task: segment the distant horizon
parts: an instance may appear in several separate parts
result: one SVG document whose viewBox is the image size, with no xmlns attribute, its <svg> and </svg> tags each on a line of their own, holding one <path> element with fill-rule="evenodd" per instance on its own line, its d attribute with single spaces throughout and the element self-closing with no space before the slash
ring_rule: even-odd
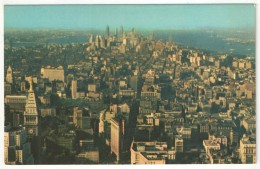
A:
<svg viewBox="0 0 260 169">
<path fill-rule="evenodd" d="M 134 28 L 136 32 L 141 32 L 145 31 L 149 32 L 162 31 L 206 31 L 238 31 L 236 32 L 252 31 L 254 34 L 256 31 L 255 29 L 245 28 L 215 28 L 211 27 L 207 28 L 207 27 L 202 28 L 184 29 L 155 29 L 141 28 L 129 27 L 125 28 L 124 26 L 124 32 L 128 32 L 131 31 L 132 28 Z M 27 31 L 31 30 L 36 31 L 49 31 L 47 30 L 56 31 L 92 31 L 105 32 L 105 26 L 102 30 L 102 28 L 56 28 L 52 27 L 46 28 L 48 27 L 42 28 L 30 28 L 12 27 L 7 27 L 9 28 L 4 28 L 6 32 L 7 31 L 11 31 L 15 30 L 22 31 Z M 114 32 L 115 30 L 113 29 L 109 32 Z M 118 32 L 120 27 L 115 27 L 118 28 Z M 109 28 L 111 29 L 111 27 Z"/>
<path fill-rule="evenodd" d="M 132 27 L 138 30 L 146 30 L 150 31 L 165 30 L 203 30 L 207 29 L 230 30 L 235 29 L 256 31 L 256 10 L 254 4 L 239 4 L 225 5 L 221 4 L 185 5 L 119 5 L 32 5 L 4 5 L 4 29 L 52 29 L 75 30 L 82 30 L 86 29 L 93 30 L 104 30 L 108 24 L 112 33 L 116 27 L 117 28 L 124 27 L 124 29 L 131 29 Z"/>
</svg>

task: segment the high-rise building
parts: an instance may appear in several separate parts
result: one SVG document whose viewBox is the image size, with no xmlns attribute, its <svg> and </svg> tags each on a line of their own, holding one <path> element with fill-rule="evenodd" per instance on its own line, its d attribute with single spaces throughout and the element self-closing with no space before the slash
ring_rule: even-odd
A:
<svg viewBox="0 0 260 169">
<path fill-rule="evenodd" d="M 77 80 L 72 80 L 71 85 L 71 93 L 72 99 L 77 99 Z"/>
<path fill-rule="evenodd" d="M 74 107 L 73 112 L 73 122 L 75 126 L 76 127 L 80 129 L 91 129 L 91 118 L 90 114 L 87 114 L 84 110 L 77 108 L 79 107 Z"/>
<path fill-rule="evenodd" d="M 181 135 L 176 135 L 175 138 L 175 148 L 176 152 L 183 152 L 183 139 Z"/>
<path fill-rule="evenodd" d="M 123 32 L 122 37 L 123 46 L 124 44 L 125 46 L 128 45 L 128 40 L 125 32 L 124 34 Z"/>
<path fill-rule="evenodd" d="M 112 118 L 111 121 L 111 153 L 115 153 L 117 161 L 120 161 L 121 157 L 121 155 L 123 148 L 123 144 L 124 130 L 124 119 L 120 118 Z"/>
<path fill-rule="evenodd" d="M 123 26 L 121 26 L 120 29 L 120 36 L 123 36 L 124 30 L 123 31 Z"/>
<path fill-rule="evenodd" d="M 95 44 L 96 47 L 99 48 L 100 48 L 100 35 L 96 35 Z"/>
<path fill-rule="evenodd" d="M 33 88 L 32 79 L 30 82 L 30 89 L 29 89 L 26 103 L 25 107 L 24 116 L 24 127 L 25 125 L 27 132 L 28 130 L 28 137 L 31 138 L 34 136 L 38 136 L 38 114 L 36 101 L 35 94 Z"/>
<path fill-rule="evenodd" d="M 132 142 L 130 150 L 131 152 L 131 164 L 164 164 L 173 162 L 175 159 L 175 150 L 172 148 L 168 148 L 166 142 Z"/>
<path fill-rule="evenodd" d="M 115 35 L 117 38 L 118 34 L 118 30 L 119 29 L 115 28 Z"/>
<path fill-rule="evenodd" d="M 89 43 L 93 43 L 94 41 L 94 39 L 93 34 L 91 34 L 89 39 Z"/>
<path fill-rule="evenodd" d="M 32 154 L 31 151 L 31 143 L 27 141 L 27 133 L 25 129 L 25 127 L 18 127 L 14 128 L 11 128 L 5 131 L 4 134 L 4 158 L 5 164 L 32 164 L 34 163 L 34 159 Z"/>
<path fill-rule="evenodd" d="M 16 151 L 11 151 L 13 150 L 9 147 L 13 147 L 14 150 L 15 144 L 15 134 L 12 132 L 6 132 L 5 130 L 4 137 L 4 160 L 6 164 L 10 163 L 11 161 L 14 162 L 15 160 L 15 154 L 14 152 Z"/>
<path fill-rule="evenodd" d="M 240 143 L 240 149 L 239 154 L 240 152 L 239 156 L 240 154 L 241 162 L 244 164 L 252 164 L 256 163 L 256 140 L 253 138 L 248 137 L 248 136 L 245 135 L 241 138 Z"/>
<path fill-rule="evenodd" d="M 48 67 L 42 67 L 41 70 L 41 78 L 45 78 L 49 80 L 50 81 L 60 80 L 60 81 L 64 82 L 64 70 L 62 66 L 60 66 L 55 68 L 50 66 L 46 66 Z"/>
<path fill-rule="evenodd" d="M 13 127 L 17 127 L 21 125 L 22 125 L 22 113 L 17 112 L 13 112 L 15 113 L 12 113 L 12 125 Z"/>
<path fill-rule="evenodd" d="M 19 112 L 23 113 L 25 110 L 26 100 L 27 102 L 27 98 L 26 96 L 18 95 L 6 95 L 5 98 L 5 104 L 9 106 L 10 110 L 10 112 Z"/>
<path fill-rule="evenodd" d="M 105 33 L 107 39 L 108 38 L 110 37 L 109 26 L 107 24 L 106 31 L 106 35 Z"/>
<path fill-rule="evenodd" d="M 100 46 L 101 48 L 105 48 L 105 40 L 104 36 L 99 36 L 100 40 Z"/>
<path fill-rule="evenodd" d="M 104 128 L 105 130 L 104 125 L 105 125 L 104 122 L 104 113 L 102 110 L 99 114 L 99 125 L 98 130 L 99 128 L 99 134 L 105 133 L 104 132 Z"/>
<path fill-rule="evenodd" d="M 12 70 L 11 66 L 9 64 L 7 71 L 6 78 L 6 82 L 13 84 L 11 83 L 13 83 L 13 79 Z"/>
<path fill-rule="evenodd" d="M 74 107 L 73 110 L 73 122 L 76 127 L 77 127 L 81 126 L 79 125 L 82 124 L 82 110 L 79 110 L 78 107 Z"/>
<path fill-rule="evenodd" d="M 136 75 L 134 75 L 130 77 L 130 87 L 132 88 L 137 92 L 138 78 L 138 76 Z"/>
</svg>

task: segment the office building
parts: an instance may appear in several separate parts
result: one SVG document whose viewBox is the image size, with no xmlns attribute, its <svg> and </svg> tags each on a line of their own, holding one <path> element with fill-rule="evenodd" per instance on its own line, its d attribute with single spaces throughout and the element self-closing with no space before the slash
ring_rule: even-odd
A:
<svg viewBox="0 0 260 169">
<path fill-rule="evenodd" d="M 71 85 L 71 95 L 72 99 L 77 99 L 77 80 L 72 80 Z"/>
<path fill-rule="evenodd" d="M 168 148 L 166 142 L 132 142 L 130 150 L 131 152 L 131 164 L 165 164 L 173 162 L 175 159 L 175 150 L 172 148 Z"/>
<path fill-rule="evenodd" d="M 54 67 L 48 66 L 46 67 L 42 67 L 41 70 L 41 78 L 46 79 L 48 79 L 50 81 L 56 81 L 54 80 L 59 81 L 57 80 L 64 82 L 64 70 L 62 66 Z"/>
<path fill-rule="evenodd" d="M 241 161 L 244 164 L 251 164 L 256 163 L 256 140 L 253 138 L 249 137 L 245 135 L 241 138 L 240 143 L 240 149 L 239 153 Z"/>
<path fill-rule="evenodd" d="M 184 148 L 182 147 L 184 147 L 182 135 L 175 135 L 175 149 L 176 153 L 179 152 L 183 152 Z"/>
<path fill-rule="evenodd" d="M 36 101 L 35 94 L 33 88 L 32 79 L 30 82 L 30 89 L 29 89 L 26 103 L 25 107 L 24 116 L 24 127 L 25 125 L 27 132 L 28 130 L 28 137 L 31 138 L 34 136 L 38 136 L 38 118 L 39 114 L 38 113 Z"/>
<path fill-rule="evenodd" d="M 22 95 L 6 95 L 5 98 L 5 104 L 9 106 L 10 110 L 10 112 L 19 112 L 23 113 L 25 111 L 25 107 L 27 99 L 27 97 Z"/>
<path fill-rule="evenodd" d="M 116 156 L 116 160 L 119 161 L 120 161 L 121 155 L 123 148 L 123 140 L 125 130 L 124 127 L 124 119 L 120 118 L 112 118 L 111 121 L 111 153 L 114 153 Z"/>
<path fill-rule="evenodd" d="M 27 132 L 25 128 L 26 127 L 14 127 L 16 128 L 11 128 L 5 131 L 4 134 L 4 158 L 5 164 L 34 164 L 34 160 L 33 156 L 31 152 L 31 143 L 27 141 Z"/>
<path fill-rule="evenodd" d="M 109 26 L 107 24 L 106 31 L 106 38 L 109 38 L 110 37 Z"/>
<path fill-rule="evenodd" d="M 90 114 L 87 113 L 86 110 L 82 110 L 77 107 L 74 107 L 73 110 L 73 122 L 76 128 L 83 129 L 90 129 L 91 127 L 91 118 Z"/>
</svg>

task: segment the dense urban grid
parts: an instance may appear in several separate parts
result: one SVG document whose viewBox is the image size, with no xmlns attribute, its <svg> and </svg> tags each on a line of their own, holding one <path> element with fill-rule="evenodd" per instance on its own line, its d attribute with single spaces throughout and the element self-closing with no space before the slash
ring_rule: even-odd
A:
<svg viewBox="0 0 260 169">
<path fill-rule="evenodd" d="M 195 49 L 176 44 L 170 35 L 167 41 L 156 39 L 156 34 L 143 35 L 133 29 L 126 31 L 121 27 L 112 32 L 107 25 L 104 32 L 100 34 L 57 30 L 12 30 L 5 32 L 4 59 L 5 76 L 4 89 L 5 94 L 4 159 L 6 164 L 185 164 L 211 164 L 256 163 L 256 120 L 255 115 L 256 105 L 255 66 L 254 57 L 238 57 L 228 54 L 211 53 L 202 49 Z M 78 34 L 85 34 L 88 39 L 83 43 L 54 43 L 46 41 L 55 38 L 74 36 Z"/>
</svg>

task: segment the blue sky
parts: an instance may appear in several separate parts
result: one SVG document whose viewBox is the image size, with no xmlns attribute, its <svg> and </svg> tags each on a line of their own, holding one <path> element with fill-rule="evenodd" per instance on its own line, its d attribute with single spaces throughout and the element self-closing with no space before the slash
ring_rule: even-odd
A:
<svg viewBox="0 0 260 169">
<path fill-rule="evenodd" d="M 105 29 L 106 25 L 108 25 L 112 28 L 122 26 L 126 28 L 130 28 L 132 27 L 146 29 L 186 29 L 215 28 L 242 28 L 255 29 L 256 10 L 254 5 L 243 4 L 239 5 L 41 5 L 43 6 L 36 5 L 4 6 L 4 28 L 54 28 L 77 29 L 84 29 L 88 28 L 97 29 Z"/>
</svg>

